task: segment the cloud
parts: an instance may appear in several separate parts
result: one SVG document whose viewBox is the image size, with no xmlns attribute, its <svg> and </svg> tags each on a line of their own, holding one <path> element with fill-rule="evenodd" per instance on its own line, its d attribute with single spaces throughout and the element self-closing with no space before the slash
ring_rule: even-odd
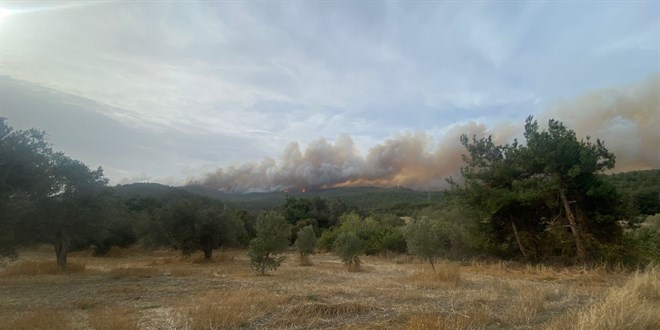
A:
<svg viewBox="0 0 660 330">
<path fill-rule="evenodd" d="M 249 173 L 271 172 L 262 185 L 282 185 L 285 179 L 274 174 L 282 168 L 280 152 L 292 141 L 300 141 L 298 148 L 304 159 L 308 147 L 344 149 L 335 145 L 339 136 L 349 133 L 357 159 L 351 172 L 336 171 L 344 163 L 304 167 L 328 178 L 335 175 L 352 180 L 359 167 L 371 182 L 402 182 L 425 187 L 432 183 L 415 179 L 412 171 L 386 172 L 388 148 L 412 148 L 409 156 L 423 164 L 435 162 L 438 147 L 445 145 L 449 152 L 458 141 L 447 134 L 454 123 L 478 122 L 489 132 L 498 134 L 511 125 L 517 128 L 527 114 L 539 114 L 559 99 L 569 99 L 591 90 L 634 82 L 658 70 L 658 2 L 614 3 L 596 7 L 583 3 L 514 2 L 501 4 L 435 2 L 431 3 L 373 2 L 270 3 L 180 2 L 101 2 L 90 5 L 30 12 L 1 22 L 0 72 L 16 81 L 48 88 L 57 98 L 40 98 L 22 91 L 3 95 L 5 104 L 32 106 L 31 110 L 1 109 L 26 127 L 43 127 L 66 152 L 92 164 L 104 165 L 114 181 L 149 174 L 156 180 L 194 175 L 213 167 L 240 168 Z M 625 118 L 613 120 L 602 134 L 614 148 L 615 131 L 624 134 L 638 128 Z M 113 142 L 99 138 L 85 139 L 91 129 L 121 135 Z M 414 171 L 421 178 L 433 178 L 439 173 L 425 164 Z M 109 157 L 97 145 L 118 149 L 120 156 Z M 36 7 L 52 3 L 24 2 L 19 6 Z M 621 154 L 621 165 L 638 156 Z M 404 160 L 396 160 L 395 166 L 409 166 Z M 327 137 L 325 145 L 318 143 L 318 137 Z M 295 179 L 305 183 L 310 181 L 301 175 Z M 272 158 L 262 164 L 251 160 Z M 449 162 L 442 173 L 451 173 Z M 58 120 L 60 111 L 68 121 Z M 84 113 L 77 120 L 71 113 Z M 54 117 L 52 124 L 42 119 Z"/>
<path fill-rule="evenodd" d="M 252 138 L 248 139 L 230 134 L 210 133 L 203 131 L 182 131 L 181 129 L 133 127 L 106 114 L 124 111 L 91 100 L 64 93 L 42 86 L 13 79 L 6 76 L 0 76 L 0 102 L 1 116 L 8 118 L 9 124 L 17 129 L 35 128 L 46 131 L 54 149 L 62 151 L 71 157 L 81 160 L 91 167 L 102 166 L 106 175 L 111 179 L 111 183 L 124 182 L 128 180 L 149 181 L 174 184 L 183 184 L 186 176 L 209 170 L 209 166 L 213 163 L 213 168 L 225 161 L 249 158 L 254 153 L 265 152 L 262 148 L 260 141 Z"/>
</svg>

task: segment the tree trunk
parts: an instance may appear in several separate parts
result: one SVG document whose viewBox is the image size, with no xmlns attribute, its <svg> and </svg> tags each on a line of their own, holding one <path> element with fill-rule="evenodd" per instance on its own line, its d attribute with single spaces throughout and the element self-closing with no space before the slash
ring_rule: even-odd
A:
<svg viewBox="0 0 660 330">
<path fill-rule="evenodd" d="M 588 260 L 586 250 L 583 243 L 580 230 L 565 194 L 564 190 L 560 188 L 560 196 L 563 205 L 566 212 L 572 233 L 576 242 L 576 246 L 578 258 L 579 262 L 583 264 L 587 264 Z"/>
<path fill-rule="evenodd" d="M 203 250 L 204 254 L 205 261 L 211 261 L 212 257 L 213 249 L 211 248 L 206 248 Z"/>
<path fill-rule="evenodd" d="M 433 261 L 433 257 L 429 257 L 428 259 L 434 273 L 435 273 L 434 263 Z"/>
<path fill-rule="evenodd" d="M 60 233 L 57 237 L 55 244 L 55 251 L 58 265 L 62 270 L 66 269 L 67 265 L 67 256 L 69 248 L 70 241 L 64 233 Z"/>
<path fill-rule="evenodd" d="M 528 255 L 523 246 L 521 241 L 519 237 L 518 231 L 514 221 L 511 221 L 512 226 L 514 234 L 515 237 L 520 250 L 522 254 L 525 259 L 528 259 Z"/>
</svg>

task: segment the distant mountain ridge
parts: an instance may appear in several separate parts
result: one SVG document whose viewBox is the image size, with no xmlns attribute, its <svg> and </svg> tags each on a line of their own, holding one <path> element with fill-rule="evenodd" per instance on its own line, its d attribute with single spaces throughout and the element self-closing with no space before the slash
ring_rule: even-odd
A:
<svg viewBox="0 0 660 330">
<path fill-rule="evenodd" d="M 442 197 L 443 191 L 418 191 L 404 187 L 343 187 L 323 189 L 308 191 L 301 189 L 291 189 L 285 191 L 239 193 L 226 193 L 216 189 L 200 185 L 191 185 L 179 187 L 174 187 L 156 183 L 134 183 L 113 187 L 119 194 L 128 198 L 135 196 L 151 197 L 162 202 L 167 202 L 171 200 L 201 196 L 222 201 L 232 206 L 248 210 L 269 210 L 283 205 L 287 196 L 312 198 L 319 197 L 331 201 L 339 198 L 348 205 L 363 209 L 387 209 L 399 205 L 420 205 L 438 202 Z M 607 181 L 615 185 L 620 193 L 628 195 L 632 198 L 643 197 L 647 203 L 654 203 L 653 199 L 658 199 L 660 192 L 660 169 L 618 173 L 605 176 Z"/>
</svg>

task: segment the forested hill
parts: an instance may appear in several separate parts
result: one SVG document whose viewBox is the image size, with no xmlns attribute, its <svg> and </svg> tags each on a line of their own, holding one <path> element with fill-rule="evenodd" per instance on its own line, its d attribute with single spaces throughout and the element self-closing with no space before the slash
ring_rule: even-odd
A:
<svg viewBox="0 0 660 330">
<path fill-rule="evenodd" d="M 136 196 L 150 197 L 165 203 L 175 200 L 201 195 L 210 198 L 223 201 L 235 207 L 248 210 L 268 210 L 283 205 L 287 196 L 308 198 L 319 197 L 329 201 L 339 198 L 347 205 L 360 209 L 369 210 L 401 208 L 412 205 L 423 205 L 430 202 L 437 202 L 441 199 L 442 193 L 437 191 L 428 192 L 424 191 L 417 191 L 403 187 L 392 187 L 388 188 L 374 187 L 344 187 L 302 192 L 298 190 L 268 192 L 238 193 L 225 193 L 218 190 L 198 185 L 175 187 L 154 183 L 133 183 L 135 184 L 119 185 L 114 188 L 120 195 L 130 198 Z M 606 179 L 617 187 L 619 193 L 629 198 L 638 208 L 641 213 L 646 214 L 660 213 L 660 169 L 656 170 L 636 171 L 606 175 Z"/>
<path fill-rule="evenodd" d="M 149 197 L 164 203 L 196 196 L 201 196 L 225 202 L 234 207 L 249 210 L 268 210 L 284 205 L 287 196 L 309 198 L 318 197 L 330 201 L 340 198 L 346 205 L 360 209 L 367 210 L 398 208 L 440 201 L 441 192 L 432 192 L 418 191 L 401 187 L 384 188 L 378 187 L 347 187 L 326 189 L 309 192 L 304 192 L 297 190 L 268 192 L 238 193 L 225 193 L 218 190 L 198 185 L 175 187 L 154 183 L 132 183 L 134 184 L 118 185 L 113 188 L 119 195 L 125 198 L 140 197 Z"/>
<path fill-rule="evenodd" d="M 131 183 L 133 184 L 118 185 L 113 188 L 117 194 L 127 199 L 135 197 L 142 197 L 154 199 L 161 203 L 166 204 L 178 200 L 197 196 L 197 194 L 189 192 L 180 187 L 176 187 L 155 183 Z"/>
<path fill-rule="evenodd" d="M 619 193 L 629 199 L 635 206 L 641 214 L 651 215 L 660 213 L 660 169 L 625 172 L 606 176 L 606 179 L 616 187 Z"/>
<path fill-rule="evenodd" d="M 181 187 L 190 192 L 225 201 L 237 207 L 250 210 L 269 209 L 283 205 L 287 196 L 308 198 L 319 197 L 329 201 L 340 198 L 346 205 L 366 210 L 385 209 L 395 206 L 413 205 L 439 201 L 441 197 L 441 192 L 416 191 L 408 188 L 400 187 L 383 188 L 379 187 L 346 187 L 326 189 L 312 191 L 290 190 L 286 192 L 282 191 L 268 192 L 257 192 L 240 194 L 236 193 L 226 193 L 213 189 L 197 185 Z"/>
</svg>

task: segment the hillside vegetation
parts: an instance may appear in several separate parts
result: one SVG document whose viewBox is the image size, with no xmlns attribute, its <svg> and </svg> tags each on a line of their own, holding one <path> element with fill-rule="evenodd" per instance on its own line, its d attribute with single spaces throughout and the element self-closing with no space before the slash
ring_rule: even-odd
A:
<svg viewBox="0 0 660 330">
<path fill-rule="evenodd" d="M 349 263 L 358 262 L 359 255 L 410 254 L 426 259 L 432 267 L 436 258 L 459 260 L 478 259 L 496 259 L 559 265 L 625 265 L 636 268 L 657 261 L 660 255 L 660 237 L 656 214 L 660 208 L 660 170 L 605 175 L 614 167 L 615 158 L 600 141 L 578 140 L 573 132 L 558 121 L 550 120 L 544 130 L 530 116 L 525 125 L 525 143 L 495 145 L 491 138 L 461 137 L 465 150 L 460 180 L 449 179 L 450 189 L 443 192 L 416 191 L 402 187 L 346 187 L 308 191 L 301 187 L 277 192 L 231 194 L 199 185 L 175 187 L 152 183 L 138 183 L 109 187 L 101 168 L 93 169 L 52 149 L 44 133 L 36 130 L 15 131 L 2 119 L 0 153 L 2 157 L 0 183 L 0 255 L 12 260 L 17 257 L 16 248 L 48 243 L 54 247 L 57 266 L 66 270 L 68 253 L 91 248 L 98 257 L 107 254 L 112 248 L 138 245 L 147 250 L 174 248 L 187 257 L 200 250 L 209 261 L 217 249 L 250 246 L 252 255 L 271 260 L 270 252 L 257 253 L 253 250 L 268 238 L 269 233 L 258 232 L 277 219 L 288 232 L 277 237 L 287 242 L 273 242 L 268 245 L 294 247 L 298 232 L 307 227 L 313 230 L 320 251 L 350 251 Z"/>
</svg>

